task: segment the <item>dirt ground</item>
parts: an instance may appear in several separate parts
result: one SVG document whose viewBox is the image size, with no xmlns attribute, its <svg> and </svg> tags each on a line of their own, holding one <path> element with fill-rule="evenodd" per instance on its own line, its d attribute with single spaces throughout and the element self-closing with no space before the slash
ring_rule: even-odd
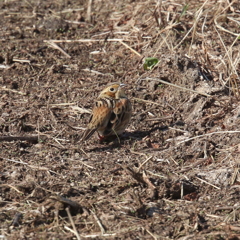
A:
<svg viewBox="0 0 240 240">
<path fill-rule="evenodd" d="M 205 0 L 184 2 L 179 0 L 159 1 L 110 0 L 36 1 L 1 0 L 0 5 L 0 202 L 0 239 L 203 239 L 240 239 L 240 180 L 239 175 L 240 153 L 240 107 L 239 103 L 240 69 L 240 6 L 238 0 Z M 133 116 L 125 133 L 120 138 L 101 143 L 95 134 L 88 142 L 80 143 L 79 139 L 89 120 L 93 102 L 105 85 L 111 82 L 121 82 L 127 84 L 126 91 L 133 105 Z M 158 64 L 144 69 L 144 62 L 151 57 L 158 59 Z"/>
</svg>

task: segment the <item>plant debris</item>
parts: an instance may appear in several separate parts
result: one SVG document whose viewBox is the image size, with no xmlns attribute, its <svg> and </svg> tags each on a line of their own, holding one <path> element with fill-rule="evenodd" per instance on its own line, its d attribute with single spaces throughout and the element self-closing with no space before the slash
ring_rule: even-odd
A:
<svg viewBox="0 0 240 240">
<path fill-rule="evenodd" d="M 239 16 L 240 10 L 238 1 L 190 1 L 184 4 L 181 0 L 167 1 L 91 1 L 23 1 L 9 0 L 0 2 L 0 150 L 0 239 L 9 239 L 189 239 L 239 239 L 240 233 L 239 219 L 240 113 L 239 101 L 240 71 L 239 32 Z M 130 123 L 123 135 L 105 142 L 99 142 L 96 135 L 83 144 L 78 141 L 88 123 L 93 103 L 101 90 L 110 82 L 121 82 L 126 84 L 126 91 L 133 104 L 133 115 Z M 144 59 L 154 60 L 147 63 L 144 70 Z"/>
</svg>

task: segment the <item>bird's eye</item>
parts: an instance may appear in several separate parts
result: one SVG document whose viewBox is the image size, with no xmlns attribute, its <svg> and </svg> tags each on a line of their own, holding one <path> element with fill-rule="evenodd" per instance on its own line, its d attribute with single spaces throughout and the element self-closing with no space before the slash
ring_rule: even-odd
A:
<svg viewBox="0 0 240 240">
<path fill-rule="evenodd" d="M 115 89 L 113 87 L 109 89 L 112 93 Z"/>
</svg>

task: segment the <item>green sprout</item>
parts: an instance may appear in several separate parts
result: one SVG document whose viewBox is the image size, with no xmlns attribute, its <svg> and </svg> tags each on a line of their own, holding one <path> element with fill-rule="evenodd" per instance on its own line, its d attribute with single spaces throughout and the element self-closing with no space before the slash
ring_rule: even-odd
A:
<svg viewBox="0 0 240 240">
<path fill-rule="evenodd" d="M 146 58 L 144 64 L 143 63 L 144 70 L 150 70 L 160 61 L 156 58 L 152 57 L 148 58 Z"/>
</svg>

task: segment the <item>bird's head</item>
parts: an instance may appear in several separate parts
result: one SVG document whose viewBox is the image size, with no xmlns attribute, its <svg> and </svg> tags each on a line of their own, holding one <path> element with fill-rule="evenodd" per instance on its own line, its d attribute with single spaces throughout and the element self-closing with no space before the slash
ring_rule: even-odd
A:
<svg viewBox="0 0 240 240">
<path fill-rule="evenodd" d="M 124 90 L 125 84 L 117 83 L 112 83 L 106 87 L 100 94 L 98 98 L 110 98 L 115 99 L 126 98 L 126 95 Z"/>
</svg>

